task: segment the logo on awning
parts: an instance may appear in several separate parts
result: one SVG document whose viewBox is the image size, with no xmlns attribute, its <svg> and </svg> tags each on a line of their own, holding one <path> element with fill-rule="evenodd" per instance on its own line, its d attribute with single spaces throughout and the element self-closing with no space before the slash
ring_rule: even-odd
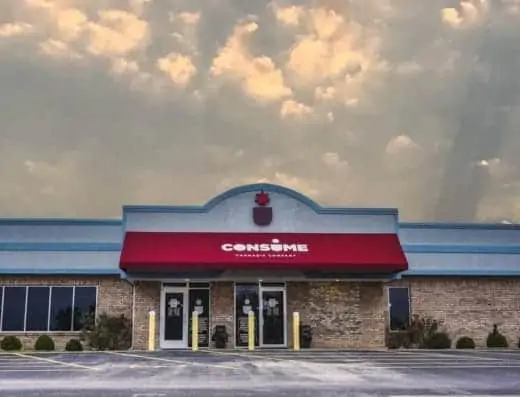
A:
<svg viewBox="0 0 520 397">
<path fill-rule="evenodd" d="M 268 206 L 270 199 L 268 194 L 262 190 L 256 194 L 255 199 L 255 203 L 258 205 L 252 209 L 252 217 L 255 224 L 259 226 L 266 226 L 272 223 L 273 215 L 273 211 L 272 207 Z"/>
<path fill-rule="evenodd" d="M 279 239 L 274 239 L 269 243 L 226 243 L 221 245 L 221 251 L 233 253 L 238 257 L 295 257 L 300 254 L 305 254 L 309 252 L 309 248 L 307 244 L 299 243 L 282 243 Z"/>
</svg>

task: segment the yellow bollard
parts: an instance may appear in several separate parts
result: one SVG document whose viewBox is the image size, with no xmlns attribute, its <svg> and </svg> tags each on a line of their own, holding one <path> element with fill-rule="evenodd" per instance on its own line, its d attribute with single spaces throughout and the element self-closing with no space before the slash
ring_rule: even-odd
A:
<svg viewBox="0 0 520 397">
<path fill-rule="evenodd" d="M 155 332 L 156 318 L 155 311 L 150 311 L 149 314 L 149 321 L 148 342 L 148 350 L 151 351 L 155 350 Z"/>
<path fill-rule="evenodd" d="M 255 348 L 255 316 L 253 311 L 249 311 L 248 316 L 248 349 L 250 350 L 254 350 Z"/>
<path fill-rule="evenodd" d="M 198 313 L 197 311 L 193 311 L 192 316 L 192 351 L 197 351 L 198 349 L 198 345 L 199 339 L 198 341 L 199 323 Z"/>
<path fill-rule="evenodd" d="M 300 319 L 299 312 L 293 312 L 293 349 L 296 350 L 300 350 Z"/>
</svg>

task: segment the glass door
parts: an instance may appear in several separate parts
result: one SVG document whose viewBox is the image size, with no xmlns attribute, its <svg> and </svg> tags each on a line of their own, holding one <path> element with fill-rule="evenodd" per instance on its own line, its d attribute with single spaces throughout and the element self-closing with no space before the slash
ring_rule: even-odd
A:
<svg viewBox="0 0 520 397">
<path fill-rule="evenodd" d="M 235 347 L 248 347 L 248 313 L 252 310 L 255 314 L 255 346 L 258 346 L 259 334 L 259 291 L 257 283 L 235 283 Z"/>
<path fill-rule="evenodd" d="M 164 287 L 162 293 L 160 323 L 160 347 L 165 349 L 174 348 L 186 348 L 188 345 L 188 300 L 187 298 L 188 292 L 186 288 Z"/>
<path fill-rule="evenodd" d="M 287 345 L 286 322 L 286 292 L 284 287 L 261 287 L 260 312 L 260 334 L 261 346 L 266 347 L 284 347 Z"/>
</svg>

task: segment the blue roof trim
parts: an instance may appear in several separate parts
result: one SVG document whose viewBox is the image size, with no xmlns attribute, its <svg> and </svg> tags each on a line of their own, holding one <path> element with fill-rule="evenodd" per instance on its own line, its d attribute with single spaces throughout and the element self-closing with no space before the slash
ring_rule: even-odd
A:
<svg viewBox="0 0 520 397">
<path fill-rule="evenodd" d="M 487 223 L 441 223 L 443 222 L 435 223 L 407 222 L 403 222 L 398 224 L 401 229 L 459 229 L 482 230 L 520 230 L 520 224 Z"/>
<path fill-rule="evenodd" d="M 520 277 L 520 266 L 518 269 L 510 270 L 506 269 L 500 270 L 483 270 L 475 269 L 471 270 L 445 269 L 435 270 L 433 269 L 429 270 L 413 269 L 405 271 L 401 274 L 403 278 L 409 277 L 422 276 L 451 277 L 458 277 L 456 276 L 465 277 L 512 277 Z"/>
<path fill-rule="evenodd" d="M 81 243 L 73 242 L 69 243 L 65 242 L 0 242 L 0 251 L 49 251 L 58 252 L 120 252 L 122 249 L 122 244 L 118 243 Z M 520 254 L 520 246 L 497 246 L 449 245 L 430 245 L 413 244 L 402 246 L 405 253 L 442 254 L 452 253 L 459 254 Z"/>
<path fill-rule="evenodd" d="M 122 248 L 122 245 L 118 243 L 45 243 L 47 242 L 39 243 L 34 243 L 26 242 L 22 243 L 0 242 L 0 251 L 43 251 L 66 252 L 120 252 Z"/>
<path fill-rule="evenodd" d="M 123 222 L 122 219 L 79 219 L 67 218 L 0 218 L 0 226 L 18 226 L 22 225 L 39 226 L 122 226 Z"/>
<path fill-rule="evenodd" d="M 168 213 L 207 213 L 227 199 L 240 194 L 254 192 L 263 191 L 282 194 L 290 197 L 298 201 L 312 209 L 316 212 L 321 214 L 342 215 L 350 214 L 355 215 L 391 215 L 397 217 L 399 211 L 395 208 L 359 208 L 337 207 L 323 207 L 311 199 L 296 191 L 279 185 L 264 183 L 257 183 L 236 187 L 216 196 L 204 205 L 200 206 L 173 206 L 151 205 L 127 205 L 123 206 L 123 212 L 150 212 L 155 213 L 159 212 Z"/>
<path fill-rule="evenodd" d="M 445 253 L 468 254 L 520 254 L 520 246 L 501 246 L 497 245 L 486 246 L 464 245 L 427 245 L 415 244 L 407 245 L 402 245 L 404 253 L 444 254 Z"/>
<path fill-rule="evenodd" d="M 114 275 L 121 276 L 120 270 L 118 268 L 102 269 L 92 269 L 70 268 L 66 269 L 44 268 L 39 267 L 37 268 L 0 268 L 0 276 L 5 275 L 60 275 L 67 276 L 86 275 L 97 276 Z"/>
</svg>

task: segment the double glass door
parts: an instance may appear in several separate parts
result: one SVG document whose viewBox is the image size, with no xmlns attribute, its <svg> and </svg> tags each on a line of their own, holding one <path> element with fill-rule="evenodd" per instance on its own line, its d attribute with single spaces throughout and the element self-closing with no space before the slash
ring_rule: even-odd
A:
<svg viewBox="0 0 520 397">
<path fill-rule="evenodd" d="M 210 331 L 209 327 L 210 319 L 210 292 L 209 288 L 185 287 L 174 287 L 164 286 L 162 292 L 160 326 L 160 347 L 165 349 L 182 348 L 192 347 L 192 314 L 195 310 L 198 314 L 198 341 L 199 347 L 209 347 Z"/>
<path fill-rule="evenodd" d="M 248 315 L 249 311 L 253 311 L 255 315 L 255 345 L 265 347 L 285 347 L 287 343 L 286 326 L 286 292 L 284 286 L 264 286 L 257 284 L 236 283 L 235 288 L 235 340 L 236 346 L 244 347 L 248 347 Z"/>
</svg>

